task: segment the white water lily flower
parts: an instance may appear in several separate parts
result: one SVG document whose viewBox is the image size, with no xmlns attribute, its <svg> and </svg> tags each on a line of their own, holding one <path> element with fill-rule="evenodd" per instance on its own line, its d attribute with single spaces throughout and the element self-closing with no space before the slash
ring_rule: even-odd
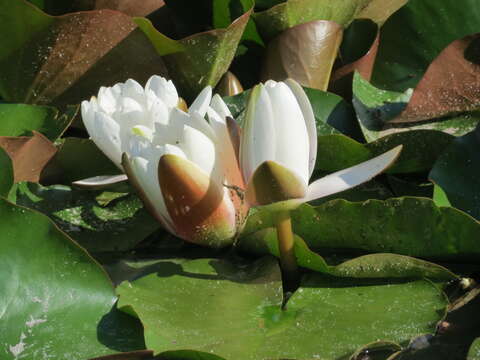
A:
<svg viewBox="0 0 480 360">
<path fill-rule="evenodd" d="M 284 82 L 277 82 L 270 80 L 263 84 L 258 85 L 253 89 L 248 103 L 240 150 L 240 162 L 245 181 L 247 183 L 246 194 L 250 206 L 270 205 L 272 209 L 285 210 L 294 208 L 300 204 L 349 189 L 369 180 L 392 164 L 401 152 L 401 145 L 370 160 L 319 179 L 309 185 L 309 181 L 314 169 L 317 152 L 317 137 L 315 119 L 311 105 L 305 93 L 299 84 L 289 78 Z"/>
<path fill-rule="evenodd" d="M 188 241 L 216 247 L 224 246 L 231 243 L 245 212 L 241 196 L 231 189 L 243 188 L 244 184 L 237 160 L 235 126 L 229 117 L 231 113 L 218 95 L 212 96 L 211 87 L 206 87 L 198 96 L 186 113 L 179 108 L 179 97 L 172 82 L 158 76 L 152 76 L 144 88 L 133 80 L 100 89 L 98 97 L 82 103 L 82 115 L 85 126 L 93 141 L 118 167 L 125 171 L 130 181 L 139 193 L 148 209 L 163 225 L 167 230 Z M 208 113 L 208 121 L 204 118 Z"/>
</svg>

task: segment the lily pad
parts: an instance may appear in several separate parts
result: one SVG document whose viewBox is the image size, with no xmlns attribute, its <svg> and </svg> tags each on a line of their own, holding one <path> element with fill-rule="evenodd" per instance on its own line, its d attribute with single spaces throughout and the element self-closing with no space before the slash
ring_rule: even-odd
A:
<svg viewBox="0 0 480 360">
<path fill-rule="evenodd" d="M 467 360 L 480 360 L 480 338 L 476 338 L 471 345 L 468 353 Z"/>
<path fill-rule="evenodd" d="M 166 64 L 170 76 L 174 81 L 177 88 L 184 97 L 191 100 L 207 85 L 214 86 L 228 69 L 250 16 L 250 10 L 237 19 L 225 29 L 217 29 L 193 35 L 177 41 L 169 38 L 156 30 L 151 22 L 144 18 L 136 18 L 135 21 L 149 39 Z"/>
<path fill-rule="evenodd" d="M 69 114 L 60 114 L 58 110 L 52 107 L 42 106 L 35 106 L 23 104 L 0 104 L 0 136 L 21 136 L 30 135 L 32 129 L 46 136 L 49 140 L 54 141 L 64 132 L 71 122 L 76 113 L 76 108 Z"/>
<path fill-rule="evenodd" d="M 270 9 L 260 12 L 254 14 L 254 19 L 260 33 L 265 39 L 269 40 L 287 29 L 297 25 L 316 20 L 325 20 L 334 21 L 346 28 L 355 18 L 370 18 L 382 21 L 386 19 L 390 14 L 398 9 L 403 1 L 395 0 L 381 3 L 377 0 L 347 0 L 339 2 L 332 2 L 328 0 L 288 0 L 272 7 Z"/>
<path fill-rule="evenodd" d="M 37 210 L 47 215 L 57 223 L 59 227 L 90 251 L 96 252 L 109 251 L 121 251 L 130 249 L 156 230 L 160 225 L 147 213 L 139 199 L 135 195 L 123 196 L 103 207 L 96 198 L 102 195 L 102 191 L 90 191 L 74 190 L 67 186 L 57 185 L 46 187 L 31 183 L 22 183 L 17 190 L 17 204 Z"/>
<path fill-rule="evenodd" d="M 402 92 L 417 85 L 430 64 L 445 47 L 453 41 L 480 31 L 480 9 L 476 0 L 463 0 L 460 7 L 458 0 L 410 0 L 406 5 L 396 12 L 386 21 L 381 30 L 380 44 L 371 81 L 375 86 L 393 91 Z"/>
<path fill-rule="evenodd" d="M 466 213 L 451 207 L 438 207 L 432 199 L 409 197 L 386 199 L 385 201 L 371 200 L 356 203 L 343 200 L 334 200 L 316 207 L 303 205 L 292 212 L 292 217 L 294 232 L 304 240 L 310 248 L 322 253 L 326 250 L 341 252 L 355 252 L 362 251 L 384 253 L 395 253 L 403 255 L 433 259 L 476 261 L 480 252 L 478 245 L 478 235 L 480 231 L 480 223 Z M 259 210 L 249 217 L 243 233 L 246 236 L 267 227 L 275 227 L 270 213 L 264 210 Z"/>
<path fill-rule="evenodd" d="M 143 345 L 141 339 L 141 330 L 132 319 L 125 321 L 126 316 L 110 310 L 116 299 L 112 285 L 101 267 L 80 247 L 54 225 L 46 216 L 0 199 L 0 227 L 2 231 L 0 275 L 0 340 L 2 344 L 1 359 L 11 360 L 24 358 L 32 359 L 63 358 L 67 353 L 69 358 L 82 359 L 124 351 L 141 349 Z"/>
<path fill-rule="evenodd" d="M 302 267 L 326 274 L 338 277 L 357 278 L 427 278 L 443 280 L 451 280 L 458 277 L 447 269 L 439 265 L 422 260 L 402 255 L 385 253 L 373 254 L 366 255 L 351 259 L 334 266 L 328 265 L 322 256 L 310 250 L 303 240 L 299 237 L 295 235 L 295 253 L 298 265 Z M 240 248 L 261 255 L 271 254 L 279 258 L 278 242 L 275 228 L 267 228 L 248 236 L 240 241 Z"/>
<path fill-rule="evenodd" d="M 62 184 L 69 185 L 73 182 L 79 180 L 96 176 L 113 175 L 117 175 L 122 173 L 120 169 L 97 147 L 93 141 L 89 139 L 73 138 L 65 138 L 60 145 L 56 154 L 43 170 L 41 176 L 41 180 L 42 184 Z"/>
<path fill-rule="evenodd" d="M 56 147 L 43 135 L 33 130 L 33 136 L 0 136 L 0 146 L 8 154 L 12 161 L 14 170 L 14 182 L 27 181 L 38 182 L 41 173 L 46 165 L 51 159 L 57 151 Z"/>
<path fill-rule="evenodd" d="M 440 117 L 438 113 L 433 112 L 430 116 L 411 119 L 405 119 L 408 109 L 415 94 L 410 88 L 402 93 L 382 90 L 375 87 L 356 72 L 353 79 L 353 104 L 355 108 L 361 128 L 367 140 L 371 141 L 390 134 L 415 130 L 434 130 L 441 131 L 454 136 L 461 136 L 474 129 L 478 123 L 480 118 L 477 112 L 474 111 L 447 117 Z"/>
<path fill-rule="evenodd" d="M 429 175 L 430 179 L 444 191 L 450 203 L 454 206 L 466 212 L 475 218 L 480 219 L 480 195 L 478 190 L 480 186 L 480 125 L 477 129 L 466 135 L 456 138 L 452 143 L 438 159 L 432 169 Z"/>
<path fill-rule="evenodd" d="M 11 159 L 5 151 L 1 147 L 0 150 L 0 196 L 6 197 L 12 187 L 14 178 L 13 167 Z"/>
<path fill-rule="evenodd" d="M 100 10 L 72 13 L 61 16 L 49 16 L 26 1 L 0 1 L 0 31 L 11 35 L 3 38 L 0 50 L 0 96 L 9 101 L 33 104 L 49 104 L 64 105 L 77 103 L 97 93 L 100 86 L 110 85 L 132 78 L 144 83 L 152 74 L 166 74 L 166 70 L 161 59 L 142 32 L 138 29 L 129 16 L 118 11 Z"/>
<path fill-rule="evenodd" d="M 285 312 L 280 309 L 281 297 L 280 274 L 275 261 L 265 257 L 248 267 L 236 267 L 223 261 L 214 259 L 202 259 L 190 261 L 161 261 L 155 272 L 131 282 L 125 282 L 118 287 L 120 309 L 136 314 L 144 324 L 146 344 L 163 358 L 202 359 L 276 359 L 280 358 L 333 360 L 350 355 L 359 347 L 379 339 L 403 343 L 416 334 L 433 331 L 435 322 L 440 319 L 447 303 L 446 299 L 440 290 L 430 282 L 423 280 L 411 282 L 391 282 L 368 280 L 338 280 L 315 275 L 308 276 L 289 301 Z"/>
</svg>

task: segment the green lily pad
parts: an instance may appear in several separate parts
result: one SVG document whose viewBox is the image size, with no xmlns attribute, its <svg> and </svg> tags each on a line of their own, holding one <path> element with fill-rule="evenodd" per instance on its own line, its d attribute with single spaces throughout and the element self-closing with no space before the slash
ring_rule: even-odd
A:
<svg viewBox="0 0 480 360">
<path fill-rule="evenodd" d="M 303 240 L 299 237 L 295 235 L 295 252 L 298 265 L 318 272 L 338 277 L 359 278 L 427 278 L 445 280 L 451 280 L 458 277 L 447 269 L 439 265 L 422 260 L 402 255 L 385 253 L 375 254 L 371 254 L 351 259 L 334 266 L 328 265 L 322 256 L 310 250 Z M 275 228 L 267 228 L 250 235 L 242 239 L 240 243 L 240 248 L 261 255 L 270 254 L 279 257 L 278 244 Z"/>
<path fill-rule="evenodd" d="M 406 196 L 425 197 L 432 198 L 434 191 L 434 185 L 430 182 L 425 182 L 423 179 L 419 180 L 414 178 L 410 178 L 391 175 L 388 175 L 387 177 L 389 185 L 395 195 L 390 197 L 399 197 Z M 440 206 L 444 206 L 442 205 L 436 204 Z"/>
<path fill-rule="evenodd" d="M 358 117 L 359 123 L 365 137 L 369 141 L 373 141 L 382 137 L 389 135 L 417 130 L 432 130 L 440 131 L 453 136 L 461 136 L 473 130 L 480 120 L 479 112 L 470 112 L 463 114 L 447 117 L 436 117 L 423 121 L 416 120 L 410 121 L 399 121 L 399 117 L 406 108 L 411 98 L 412 92 L 409 88 L 403 93 L 378 89 L 364 79 L 356 72 L 353 81 L 353 103 Z"/>
<path fill-rule="evenodd" d="M 70 114 L 65 114 L 61 115 L 58 110 L 52 107 L 42 106 L 37 106 L 22 104 L 0 104 L 0 136 L 29 136 L 32 130 L 39 132 L 46 136 L 49 140 L 54 141 L 64 132 L 71 122 L 77 111 L 76 107 L 72 110 Z"/>
<path fill-rule="evenodd" d="M 452 206 L 446 194 L 440 186 L 436 185 L 434 185 L 433 200 L 437 206 Z"/>
<path fill-rule="evenodd" d="M 317 123 L 317 131 L 318 135 L 327 135 L 341 133 L 359 141 L 363 141 L 363 136 L 359 126 L 352 106 L 339 96 L 332 93 L 310 88 L 304 88 L 306 94 L 311 104 Z"/>
<path fill-rule="evenodd" d="M 317 158 L 315 168 L 318 171 L 324 171 L 329 172 L 338 171 L 370 159 L 383 153 L 399 145 L 404 145 L 399 158 L 396 161 L 387 171 L 387 173 L 412 173 L 425 171 L 429 171 L 432 167 L 437 159 L 447 147 L 453 141 L 454 137 L 450 135 L 439 131 L 431 130 L 415 130 L 407 132 L 396 133 L 380 138 L 375 141 L 365 144 L 360 143 L 349 137 L 339 134 L 326 135 L 318 137 Z"/>
<path fill-rule="evenodd" d="M 480 338 L 476 338 L 471 345 L 467 356 L 467 360 L 480 360 Z"/>
<path fill-rule="evenodd" d="M 447 45 L 455 40 L 480 31 L 480 9 L 476 0 L 463 0 L 460 7 L 457 0 L 410 0 L 407 4 L 390 17 L 385 23 L 382 28 L 379 48 L 372 76 L 372 82 L 375 86 L 385 89 L 402 92 L 417 85 L 430 64 Z"/>
<path fill-rule="evenodd" d="M 288 0 L 261 12 L 255 13 L 253 17 L 260 33 L 265 39 L 269 40 L 288 28 L 311 21 L 318 20 L 328 20 L 336 22 L 346 28 L 355 18 L 370 18 L 382 21 L 388 17 L 393 11 L 397 10 L 399 1 L 395 1 L 391 4 L 380 3 L 375 0 L 347 0 L 339 2 L 332 2 L 328 0 Z M 376 11 L 372 9 L 376 7 Z M 371 8 L 368 7 L 372 4 Z"/>
<path fill-rule="evenodd" d="M 437 207 L 433 200 L 425 198 L 405 197 L 385 200 L 371 200 L 356 203 L 343 200 L 334 200 L 316 207 L 305 204 L 292 212 L 292 217 L 294 232 L 304 240 L 310 248 L 322 253 L 326 250 L 342 252 L 363 251 L 383 253 L 392 253 L 423 258 L 453 260 L 471 260 L 476 262 L 480 251 L 478 244 L 478 235 L 480 231 L 480 223 L 466 213 L 450 207 Z M 264 228 L 275 227 L 271 214 L 264 210 L 258 210 L 250 216 L 244 229 L 243 236 L 246 236 Z"/>
<path fill-rule="evenodd" d="M 144 18 L 135 18 L 135 21 L 149 39 L 166 64 L 170 76 L 174 81 L 181 94 L 189 100 L 193 100 L 200 91 L 207 85 L 214 86 L 228 69 L 250 16 L 249 10 L 225 29 L 217 29 L 193 35 L 177 41 L 169 38 L 156 30 L 151 22 Z"/>
<path fill-rule="evenodd" d="M 142 349 L 141 328 L 133 319 L 111 309 L 116 299 L 112 285 L 103 270 L 88 254 L 61 231 L 45 216 L 34 211 L 14 205 L 0 198 L 0 227 L 2 235 L 0 250 L 2 257 L 0 264 L 0 340 L 2 344 L 1 358 L 6 360 L 29 359 L 64 358 L 66 354 L 73 359 L 82 359 L 124 351 Z"/>
<path fill-rule="evenodd" d="M 130 249 L 156 230 L 160 225 L 147 213 L 139 199 L 133 195 L 124 196 L 104 206 L 98 203 L 97 196 L 102 195 L 102 191 L 85 191 L 72 189 L 66 186 L 58 185 L 47 187 L 31 183 L 21 183 L 17 190 L 17 204 L 37 210 L 47 215 L 57 223 L 59 227 L 91 252 L 113 251 L 121 251 Z"/>
<path fill-rule="evenodd" d="M 0 196 L 6 197 L 8 194 L 14 182 L 13 165 L 11 159 L 5 151 L 0 147 Z"/>
<path fill-rule="evenodd" d="M 237 266 L 215 259 L 202 259 L 190 261 L 162 261 L 154 272 L 131 282 L 124 282 L 116 289 L 120 296 L 119 307 L 138 316 L 145 326 L 146 346 L 161 354 L 159 358 L 204 359 L 277 359 L 281 358 L 334 360 L 350 355 L 360 346 L 379 339 L 402 343 L 417 334 L 434 331 L 435 322 L 440 319 L 447 303 L 446 299 L 440 290 L 430 282 L 423 280 L 411 282 L 386 282 L 382 281 L 333 279 L 315 275 L 307 276 L 300 289 L 289 299 L 286 312 L 280 309 L 281 297 L 280 276 L 276 261 L 266 257 L 248 267 Z M 178 356 L 182 351 L 184 356 Z"/>
<path fill-rule="evenodd" d="M 368 141 L 372 141 L 380 137 L 379 132 L 388 126 L 390 121 L 400 114 L 407 106 L 413 92 L 413 89 L 408 89 L 404 92 L 389 91 L 380 89 L 374 86 L 366 80 L 357 72 L 354 73 L 352 89 L 353 93 L 352 101 L 363 132 Z"/>
<path fill-rule="evenodd" d="M 456 207 L 466 212 L 475 218 L 480 219 L 480 196 L 479 192 L 480 184 L 480 126 L 474 131 L 461 137 L 457 137 L 439 158 L 434 165 L 429 175 L 430 179 L 443 190 L 452 206 Z"/>
</svg>

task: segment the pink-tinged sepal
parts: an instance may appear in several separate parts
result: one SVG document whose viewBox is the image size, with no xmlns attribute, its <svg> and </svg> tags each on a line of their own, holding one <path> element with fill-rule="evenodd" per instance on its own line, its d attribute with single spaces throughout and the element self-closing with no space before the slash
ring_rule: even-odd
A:
<svg viewBox="0 0 480 360">
<path fill-rule="evenodd" d="M 181 157 L 171 154 L 161 156 L 158 167 L 158 179 L 167 210 L 174 225 L 176 234 L 185 240 L 199 244 L 214 247 L 222 247 L 232 244 L 236 231 L 236 222 L 235 209 L 222 184 L 215 183 L 202 169 L 192 162 Z"/>
</svg>

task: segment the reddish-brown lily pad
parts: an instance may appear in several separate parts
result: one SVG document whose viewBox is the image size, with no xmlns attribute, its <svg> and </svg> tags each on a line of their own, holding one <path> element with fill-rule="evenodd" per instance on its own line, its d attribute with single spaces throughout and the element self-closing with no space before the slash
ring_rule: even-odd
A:
<svg viewBox="0 0 480 360">
<path fill-rule="evenodd" d="M 162 61 L 149 42 L 128 15 L 113 10 L 101 10 L 73 13 L 61 16 L 49 16 L 26 1 L 0 1 L 0 32 L 11 35 L 4 37 L 0 51 L 0 95 L 7 101 L 40 104 L 51 104 L 61 105 L 76 103 L 97 93 L 99 87 L 110 85 L 128 78 L 134 78 L 141 83 L 153 74 L 166 74 Z"/>
<path fill-rule="evenodd" d="M 37 132 L 33 131 L 33 136 L 29 137 L 25 136 L 18 137 L 0 136 L 0 146 L 9 156 L 12 159 L 14 171 L 14 182 L 25 181 L 38 182 L 41 171 L 56 152 L 56 147 L 44 136 Z"/>
</svg>

